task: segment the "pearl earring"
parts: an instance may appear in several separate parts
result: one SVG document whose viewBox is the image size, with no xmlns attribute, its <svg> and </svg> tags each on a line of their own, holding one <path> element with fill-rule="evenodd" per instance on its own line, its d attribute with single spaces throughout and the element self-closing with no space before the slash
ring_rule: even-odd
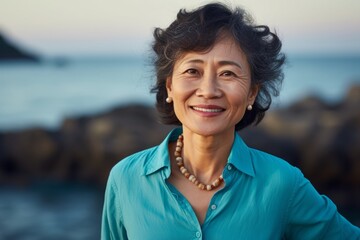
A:
<svg viewBox="0 0 360 240">
<path fill-rule="evenodd" d="M 251 104 L 250 103 L 247 107 L 247 110 L 251 111 L 253 108 Z"/>
<path fill-rule="evenodd" d="M 167 97 L 166 100 L 167 103 L 170 103 L 174 100 L 170 97 Z"/>
</svg>

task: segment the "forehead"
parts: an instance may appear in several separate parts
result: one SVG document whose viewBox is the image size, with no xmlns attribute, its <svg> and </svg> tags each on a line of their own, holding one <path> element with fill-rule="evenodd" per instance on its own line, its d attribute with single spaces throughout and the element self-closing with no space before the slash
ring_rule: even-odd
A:
<svg viewBox="0 0 360 240">
<path fill-rule="evenodd" d="M 174 65 L 177 65 L 189 62 L 195 62 L 192 60 L 201 60 L 198 62 L 217 61 L 230 61 L 237 62 L 242 65 L 248 64 L 247 58 L 244 52 L 235 40 L 231 37 L 225 35 L 217 40 L 210 48 L 205 51 L 193 51 L 183 52 L 177 59 Z"/>
</svg>

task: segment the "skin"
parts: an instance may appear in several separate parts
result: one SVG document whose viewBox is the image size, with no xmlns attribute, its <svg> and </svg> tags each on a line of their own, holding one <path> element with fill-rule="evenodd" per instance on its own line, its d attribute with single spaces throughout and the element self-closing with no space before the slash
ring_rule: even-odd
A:
<svg viewBox="0 0 360 240">
<path fill-rule="evenodd" d="M 208 52 L 188 52 L 182 55 L 175 63 L 172 76 L 167 79 L 167 95 L 173 99 L 175 114 L 182 124 L 184 139 L 184 145 L 182 152 L 185 167 L 201 182 L 207 184 L 211 183 L 221 175 L 228 158 L 234 138 L 235 125 L 242 119 L 248 105 L 254 102 L 259 89 L 251 86 L 251 77 L 249 64 L 244 53 L 231 37 L 225 35 L 223 38 L 219 39 Z M 181 174 L 172 155 L 172 173 L 169 180 L 187 199 L 192 206 L 201 224 L 204 222 L 209 203 L 216 190 L 210 191 L 204 191 L 199 189 Z M 170 153 L 174 152 L 176 144 L 172 142 L 169 146 Z M 221 189 L 223 185 L 216 189 Z"/>
</svg>

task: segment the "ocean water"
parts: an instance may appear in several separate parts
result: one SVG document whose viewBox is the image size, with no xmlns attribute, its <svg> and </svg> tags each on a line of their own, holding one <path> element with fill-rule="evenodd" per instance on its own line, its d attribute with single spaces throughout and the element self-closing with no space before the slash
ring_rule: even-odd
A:
<svg viewBox="0 0 360 240">
<path fill-rule="evenodd" d="M 289 55 L 289 60 L 284 72 L 285 73 L 285 77 L 281 94 L 277 102 L 281 106 L 286 106 L 297 100 L 310 95 L 316 95 L 330 102 L 340 101 L 348 91 L 350 86 L 360 84 L 360 56 L 293 56 Z"/>
<path fill-rule="evenodd" d="M 42 64 L 18 64 L 14 63 L 0 64 L 0 130 L 17 129 L 32 126 L 42 126 L 56 128 L 65 117 L 94 113 L 105 110 L 114 106 L 131 102 L 151 103 L 149 92 L 151 73 L 146 61 L 140 58 L 128 58 L 108 59 L 75 59 L 60 65 L 51 62 Z"/>
<path fill-rule="evenodd" d="M 4 188 L 0 188 L 0 239 L 5 240 L 96 240 L 100 239 L 100 233 L 101 217 L 103 196 L 102 192 L 86 187 L 82 187 L 64 186 L 55 186 L 51 189 L 42 187 L 28 189 Z"/>
<path fill-rule="evenodd" d="M 104 111 L 118 105 L 134 102 L 149 104 L 154 104 L 154 95 L 150 94 L 149 90 L 154 80 L 152 70 L 147 59 L 134 57 L 130 58 L 120 57 L 121 58 L 76 59 L 60 64 L 53 63 L 37 64 L 0 64 L 0 131 L 4 130 L 19 129 L 34 126 L 43 126 L 51 128 L 55 128 L 59 126 L 64 118 L 74 116 Z M 285 78 L 280 97 L 274 100 L 274 107 L 285 106 L 309 94 L 318 95 L 329 101 L 337 101 L 345 94 L 349 86 L 355 83 L 360 84 L 360 57 L 344 57 L 290 56 L 288 63 L 285 68 Z"/>
</svg>

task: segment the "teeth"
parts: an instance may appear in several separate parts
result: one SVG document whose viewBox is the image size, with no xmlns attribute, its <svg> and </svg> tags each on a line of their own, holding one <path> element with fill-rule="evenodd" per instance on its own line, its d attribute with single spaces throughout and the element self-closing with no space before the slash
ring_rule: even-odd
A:
<svg viewBox="0 0 360 240">
<path fill-rule="evenodd" d="M 211 112 L 212 113 L 216 112 L 220 112 L 223 110 L 221 109 L 213 109 L 203 108 L 197 107 L 193 107 L 194 110 L 205 112 Z"/>
</svg>

